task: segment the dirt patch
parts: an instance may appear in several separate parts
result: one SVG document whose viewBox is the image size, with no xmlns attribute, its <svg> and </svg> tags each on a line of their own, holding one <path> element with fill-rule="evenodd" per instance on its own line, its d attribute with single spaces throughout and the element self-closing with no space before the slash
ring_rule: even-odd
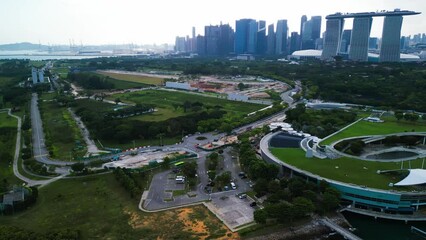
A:
<svg viewBox="0 0 426 240">
<path fill-rule="evenodd" d="M 129 210 L 123 210 L 129 217 L 128 224 L 134 229 L 146 229 L 148 228 L 155 232 L 157 240 L 164 239 L 169 239 L 171 235 L 176 235 L 185 238 L 190 236 L 201 240 L 212 239 L 230 240 L 236 239 L 240 239 L 238 233 L 233 233 L 218 219 L 208 211 L 208 209 L 202 206 L 197 206 L 189 208 L 184 208 L 156 213 L 148 214 L 136 212 Z M 164 226 L 170 226 L 165 229 Z"/>
</svg>

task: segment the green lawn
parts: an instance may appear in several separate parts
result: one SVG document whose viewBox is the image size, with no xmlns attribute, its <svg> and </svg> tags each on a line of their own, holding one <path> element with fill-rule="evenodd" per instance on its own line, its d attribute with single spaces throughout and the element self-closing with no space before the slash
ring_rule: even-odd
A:
<svg viewBox="0 0 426 240">
<path fill-rule="evenodd" d="M 108 72 L 98 71 L 98 73 L 105 76 L 109 76 L 111 78 L 118 80 L 130 82 L 140 83 L 150 85 L 163 85 L 165 79 L 161 78 L 145 76 L 120 73 L 114 73 Z"/>
<path fill-rule="evenodd" d="M 145 121 L 162 121 L 174 117 L 186 115 L 181 107 L 176 108 L 172 105 L 182 105 L 185 101 L 189 101 L 193 102 L 197 101 L 207 105 L 213 106 L 217 105 L 222 107 L 225 111 L 236 114 L 247 114 L 260 109 L 264 107 L 264 105 L 233 101 L 211 97 L 207 97 L 195 94 L 176 91 L 156 90 L 147 90 L 142 92 L 117 94 L 108 97 L 108 99 L 113 100 L 117 98 L 125 102 L 138 103 L 144 104 L 145 103 L 154 104 L 158 112 L 151 114 L 141 115 L 134 118 Z"/>
<path fill-rule="evenodd" d="M 42 100 L 40 105 L 39 105 L 47 144 L 49 147 L 47 148 L 53 152 L 52 157 L 65 161 L 73 160 L 70 157 L 82 157 L 86 152 L 86 147 L 80 131 L 76 123 L 70 114 L 66 107 L 61 107 L 54 101 L 44 101 Z M 73 150 L 76 146 L 76 141 L 79 141 L 82 148 L 78 150 Z M 49 98 L 54 94 L 43 94 L 42 99 Z"/>
<path fill-rule="evenodd" d="M 336 159 L 328 159 L 306 158 L 303 150 L 299 148 L 270 148 L 271 152 L 279 159 L 300 169 L 305 170 L 325 178 L 358 185 L 362 185 L 373 188 L 384 189 L 404 190 L 406 188 L 392 187 L 394 188 L 387 187 L 390 182 L 395 183 L 400 180 L 399 178 L 384 174 L 377 174 L 377 170 L 391 170 L 400 169 L 401 163 L 365 161 L 344 157 Z M 422 163 L 421 159 L 411 160 L 411 168 L 421 168 Z M 404 162 L 404 168 L 408 168 L 408 162 Z"/>
<path fill-rule="evenodd" d="M 18 184 L 22 182 L 14 176 L 13 171 L 13 160 L 15 152 L 16 138 L 16 132 L 17 120 L 9 115 L 5 112 L 1 112 L 0 115 L 0 181 L 6 181 L 7 185 L 14 184 Z M 3 190 L 0 185 L 0 193 Z"/>
<path fill-rule="evenodd" d="M 198 222 L 204 223 L 207 232 L 204 236 L 224 237 L 227 232 L 223 224 L 202 206 L 167 211 L 156 213 L 147 213 L 140 211 L 137 207 L 139 199 L 131 199 L 126 191 L 121 187 L 112 174 L 101 175 L 74 179 L 63 179 L 55 182 L 39 190 L 39 198 L 35 206 L 23 212 L 10 216 L 0 216 L 0 224 L 17 226 L 39 232 L 47 232 L 53 229 L 57 230 L 70 228 L 80 230 L 83 239 L 121 239 L 125 240 L 140 239 L 199 239 L 199 234 L 191 229 L 192 224 Z M 136 176 L 143 183 L 147 181 L 143 178 Z"/>
<path fill-rule="evenodd" d="M 375 123 L 362 120 L 345 130 L 321 142 L 321 145 L 328 145 L 338 140 L 350 137 L 369 135 L 374 135 L 389 134 L 393 133 L 413 131 L 420 132 L 426 132 L 426 122 L 421 120 L 417 122 L 412 122 L 404 120 L 397 121 L 394 117 L 387 117 L 382 119 L 386 122 L 380 123 Z"/>
</svg>

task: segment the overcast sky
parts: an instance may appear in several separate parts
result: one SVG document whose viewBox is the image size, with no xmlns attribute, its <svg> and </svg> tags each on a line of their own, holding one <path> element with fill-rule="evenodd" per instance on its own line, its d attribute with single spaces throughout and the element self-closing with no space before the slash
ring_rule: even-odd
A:
<svg viewBox="0 0 426 240">
<path fill-rule="evenodd" d="M 0 44 L 20 42 L 29 42 L 47 44 L 69 44 L 69 40 L 73 39 L 76 44 L 120 44 L 124 43 L 149 44 L 173 43 L 177 35 L 183 36 L 190 35 L 192 26 L 196 26 L 196 33 L 204 35 L 204 25 L 216 25 L 220 23 L 229 23 L 235 30 L 235 19 L 250 18 L 266 21 L 268 25 L 280 19 L 288 19 L 289 31 L 299 31 L 300 25 L 300 17 L 305 14 L 309 17 L 315 15 L 321 15 L 323 19 L 321 32 L 325 30 L 325 16 L 337 12 L 357 12 L 383 10 L 392 10 L 396 8 L 425 12 L 419 15 L 405 17 L 402 29 L 402 35 L 410 35 L 426 32 L 426 0 L 420 0 L 265 0 L 119 0 L 0 0 Z M 383 18 L 374 18 L 371 36 L 380 38 Z M 351 29 L 351 21 L 346 21 L 345 29 Z"/>
</svg>

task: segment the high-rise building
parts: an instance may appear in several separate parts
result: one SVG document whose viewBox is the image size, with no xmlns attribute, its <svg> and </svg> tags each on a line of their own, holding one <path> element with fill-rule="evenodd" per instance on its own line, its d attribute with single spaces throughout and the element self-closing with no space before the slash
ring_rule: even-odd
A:
<svg viewBox="0 0 426 240">
<path fill-rule="evenodd" d="M 193 53 L 197 52 L 197 48 L 196 43 L 197 43 L 196 36 L 196 31 L 195 27 L 192 27 L 192 31 L 191 46 L 191 52 Z"/>
<path fill-rule="evenodd" d="M 44 83 L 44 69 L 42 68 L 38 70 L 38 82 L 40 83 Z"/>
<path fill-rule="evenodd" d="M 278 55 L 287 55 L 287 43 L 288 31 L 287 20 L 278 20 L 277 23 L 275 47 L 276 51 L 274 52 Z"/>
<path fill-rule="evenodd" d="M 247 48 L 247 53 L 254 54 L 256 53 L 257 47 L 257 40 L 258 24 L 255 20 L 249 22 L 248 29 Z"/>
<path fill-rule="evenodd" d="M 200 56 L 205 56 L 206 54 L 206 50 L 205 37 L 200 35 L 199 34 L 196 38 L 197 54 Z"/>
<path fill-rule="evenodd" d="M 305 15 L 304 14 L 301 18 L 300 30 L 299 35 L 300 36 L 299 39 L 299 49 L 302 49 L 302 44 L 303 28 L 304 24 L 307 20 L 307 16 Z"/>
<path fill-rule="evenodd" d="M 311 33 L 311 38 L 314 42 L 315 41 L 321 37 L 321 16 L 312 16 L 310 21 L 311 21 L 312 28 Z"/>
<path fill-rule="evenodd" d="M 400 60 L 400 42 L 401 30 L 403 18 L 402 16 L 386 16 L 384 21 L 381 44 L 380 51 L 379 62 L 395 62 Z"/>
<path fill-rule="evenodd" d="M 352 30 L 345 29 L 342 34 L 342 38 L 340 46 L 340 53 L 348 53 L 349 47 L 351 43 L 351 38 Z"/>
<path fill-rule="evenodd" d="M 301 49 L 305 50 L 308 49 L 314 49 L 314 42 L 312 38 L 312 22 L 310 19 L 309 21 L 305 21 L 305 22 L 303 25 L 303 29 L 301 39 L 302 44 L 301 45 Z"/>
<path fill-rule="evenodd" d="M 234 31 L 230 26 L 229 24 L 222 25 L 221 23 L 220 27 L 219 46 L 218 45 L 219 51 L 219 55 L 225 56 L 234 51 Z"/>
<path fill-rule="evenodd" d="M 259 55 L 263 55 L 266 53 L 267 47 L 266 28 L 266 22 L 262 20 L 261 19 L 258 23 L 257 40 L 257 48 L 256 53 Z"/>
<path fill-rule="evenodd" d="M 355 17 L 353 21 L 353 27 L 351 37 L 351 43 L 349 51 L 349 59 L 356 61 L 368 61 L 368 51 L 369 37 L 371 29 L 372 21 L 372 17 Z"/>
<path fill-rule="evenodd" d="M 291 54 L 295 51 L 299 50 L 299 36 L 298 32 L 291 32 L 290 41 L 290 49 L 289 54 Z"/>
<path fill-rule="evenodd" d="M 275 51 L 275 37 L 274 24 L 270 24 L 269 26 L 268 24 L 268 29 L 267 46 L 267 54 L 270 55 L 274 55 Z"/>
<path fill-rule="evenodd" d="M 236 21 L 235 40 L 235 52 L 236 54 L 240 54 L 247 53 L 248 47 L 248 38 L 249 26 L 250 22 L 254 21 L 256 20 L 250 19 L 241 19 Z"/>
<path fill-rule="evenodd" d="M 205 39 L 205 43 L 206 55 L 210 56 L 214 56 L 219 54 L 219 42 L 220 30 L 219 26 L 205 26 L 205 33 L 204 37 Z"/>
<path fill-rule="evenodd" d="M 378 38 L 374 37 L 373 37 L 369 39 L 369 49 L 374 50 L 378 49 Z"/>
<path fill-rule="evenodd" d="M 186 39 L 185 37 L 181 37 L 177 36 L 175 40 L 175 49 L 173 49 L 177 52 L 186 52 Z"/>
<path fill-rule="evenodd" d="M 344 19 L 342 18 L 335 18 L 331 19 L 327 19 L 326 26 L 326 31 L 324 40 L 324 44 L 321 58 L 324 60 L 330 60 L 334 57 L 338 55 L 338 51 L 340 48 L 340 41 L 343 27 L 344 23 Z"/>
<path fill-rule="evenodd" d="M 33 67 L 32 68 L 32 80 L 33 84 L 37 84 L 39 82 L 38 79 L 37 69 Z"/>
</svg>

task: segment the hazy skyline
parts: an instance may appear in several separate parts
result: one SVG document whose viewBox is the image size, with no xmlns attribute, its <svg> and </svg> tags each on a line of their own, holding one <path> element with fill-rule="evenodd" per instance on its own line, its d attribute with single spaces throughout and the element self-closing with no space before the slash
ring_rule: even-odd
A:
<svg viewBox="0 0 426 240">
<path fill-rule="evenodd" d="M 337 12 L 367 12 L 379 10 L 392 10 L 396 8 L 422 12 L 421 15 L 404 17 L 402 36 L 426 32 L 426 5 L 424 0 L 330 0 L 278 1 L 266 0 L 262 1 L 242 0 L 226 1 L 222 0 L 210 1 L 185 0 L 181 1 L 169 0 L 143 1 L 139 0 L 122 0 L 118 1 L 104 0 L 2 0 L 0 4 L 0 44 L 20 42 L 27 42 L 47 44 L 68 44 L 71 39 L 77 44 L 122 44 L 126 43 L 145 44 L 151 44 L 174 43 L 175 37 L 180 36 L 191 35 L 191 27 L 196 26 L 196 33 L 204 36 L 204 26 L 229 23 L 235 31 L 235 20 L 242 18 L 252 18 L 258 20 L 265 20 L 268 25 L 280 19 L 288 19 L 289 32 L 295 31 L 299 32 L 301 15 L 307 15 L 309 20 L 310 16 L 319 15 L 323 17 L 321 32 L 325 31 L 325 16 Z M 383 18 L 374 18 L 371 37 L 380 37 Z M 352 21 L 346 21 L 345 29 L 352 29 Z"/>
</svg>

